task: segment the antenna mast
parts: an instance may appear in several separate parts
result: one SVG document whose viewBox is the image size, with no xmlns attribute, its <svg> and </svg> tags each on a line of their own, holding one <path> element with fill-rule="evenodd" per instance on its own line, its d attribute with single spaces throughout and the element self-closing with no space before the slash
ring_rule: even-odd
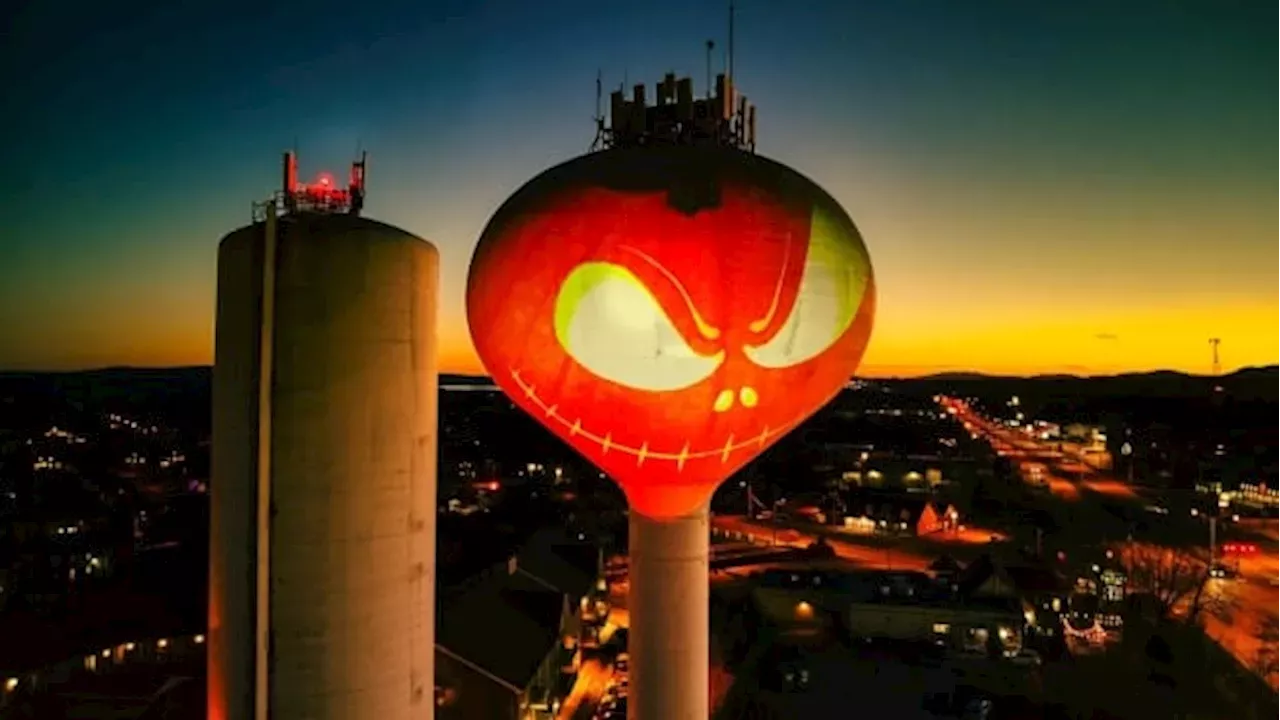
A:
<svg viewBox="0 0 1280 720">
<path fill-rule="evenodd" d="M 1212 352 L 1212 374 L 1215 378 L 1221 376 L 1221 368 L 1219 350 L 1221 339 L 1216 337 L 1208 339 Z"/>
<path fill-rule="evenodd" d="M 598 69 L 597 73 L 595 93 L 595 114 L 593 118 L 596 125 L 596 133 L 589 150 L 591 152 L 597 151 L 604 140 L 605 128 L 605 120 L 603 115 L 602 102 L 602 71 Z"/>
<path fill-rule="evenodd" d="M 729 1 L 729 9 L 728 41 L 727 54 L 728 58 L 727 65 L 726 74 L 729 79 L 733 79 L 734 71 L 734 24 L 735 8 L 733 0 Z"/>
<path fill-rule="evenodd" d="M 732 77 L 735 11 L 735 3 L 729 2 L 729 37 L 724 70 L 713 75 L 713 53 L 718 44 L 712 39 L 705 40 L 707 92 L 695 96 L 693 79 L 668 71 L 657 84 L 653 105 L 647 101 L 645 84 L 629 85 L 626 68 L 620 86 L 610 92 L 607 119 L 604 114 L 601 76 L 597 73 L 595 121 L 596 131 L 590 151 L 663 145 L 690 145 L 729 148 L 754 154 L 756 145 L 756 107 L 736 88 Z"/>
<path fill-rule="evenodd" d="M 706 85 L 705 90 L 707 99 L 712 97 L 713 84 L 712 83 L 712 55 L 715 45 L 714 40 L 708 39 L 705 44 L 706 48 Z"/>
</svg>

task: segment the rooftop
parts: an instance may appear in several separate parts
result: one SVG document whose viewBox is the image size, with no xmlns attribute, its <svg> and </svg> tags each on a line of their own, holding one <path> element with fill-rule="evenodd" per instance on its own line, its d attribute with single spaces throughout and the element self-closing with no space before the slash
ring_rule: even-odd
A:
<svg viewBox="0 0 1280 720">
<path fill-rule="evenodd" d="M 499 568 L 463 593 L 450 598 L 442 605 L 437 622 L 437 644 L 514 687 L 526 687 L 560 635 L 560 620 L 566 601 L 564 593 L 557 591 L 535 576 L 518 570 L 509 574 Z"/>
</svg>

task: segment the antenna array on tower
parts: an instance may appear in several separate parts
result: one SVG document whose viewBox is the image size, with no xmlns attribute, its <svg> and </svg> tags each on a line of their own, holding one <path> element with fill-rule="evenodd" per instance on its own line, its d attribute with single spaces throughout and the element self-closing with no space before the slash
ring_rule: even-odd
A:
<svg viewBox="0 0 1280 720">
<path fill-rule="evenodd" d="M 669 73 L 657 84 L 653 106 L 647 102 L 645 84 L 636 84 L 631 89 L 631 99 L 626 98 L 626 85 L 610 94 L 608 119 L 603 116 L 601 80 L 597 78 L 596 138 L 590 150 L 661 145 L 721 146 L 754 153 L 756 144 L 756 107 L 737 91 L 733 78 L 733 4 L 730 3 L 729 41 L 726 62 L 728 71 L 715 75 L 714 88 L 708 87 L 704 97 L 695 99 L 691 78 Z M 707 65 L 707 83 L 711 85 L 713 40 L 706 43 Z"/>
<path fill-rule="evenodd" d="M 352 163 L 347 183 L 344 187 L 330 175 L 322 172 L 313 183 L 301 183 L 298 178 L 297 157 L 296 151 L 286 151 L 283 155 L 283 175 L 281 188 L 267 201 L 255 204 L 253 212 L 254 222 L 262 221 L 268 212 L 278 215 L 290 215 L 303 212 L 359 215 L 364 205 L 366 186 L 367 153 L 361 152 L 360 159 Z"/>
</svg>

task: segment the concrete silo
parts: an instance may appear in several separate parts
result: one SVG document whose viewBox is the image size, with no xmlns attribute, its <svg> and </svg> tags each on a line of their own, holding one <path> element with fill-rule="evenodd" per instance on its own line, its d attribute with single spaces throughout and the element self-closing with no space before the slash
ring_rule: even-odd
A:
<svg viewBox="0 0 1280 720">
<path fill-rule="evenodd" d="M 358 216 L 363 202 L 364 161 L 354 164 L 350 186 L 338 189 L 328 177 L 308 186 L 298 184 L 293 154 L 285 155 L 284 190 L 255 208 L 255 222 L 228 235 L 219 246 L 213 406 L 208 711 L 209 720 L 359 719 L 398 720 L 432 718 L 434 707 L 434 590 L 437 402 L 436 333 L 438 254 L 433 245 L 402 230 Z"/>
</svg>

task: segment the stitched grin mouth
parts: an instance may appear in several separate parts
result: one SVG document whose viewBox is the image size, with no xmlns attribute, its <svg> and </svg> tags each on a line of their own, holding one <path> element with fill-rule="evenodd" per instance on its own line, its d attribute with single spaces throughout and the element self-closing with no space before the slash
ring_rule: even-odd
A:
<svg viewBox="0 0 1280 720">
<path fill-rule="evenodd" d="M 583 437 L 599 445 L 605 454 L 615 451 L 635 457 L 638 466 L 649 460 L 670 461 L 675 463 L 677 470 L 682 470 L 686 461 L 718 457 L 721 463 L 727 463 L 736 451 L 748 449 L 761 449 L 772 439 L 784 434 L 794 422 L 780 429 L 763 428 L 759 433 L 745 440 L 736 440 L 732 434 L 728 435 L 723 445 L 716 449 L 691 450 L 688 442 L 677 452 L 650 448 L 647 441 L 636 447 L 613 440 L 610 432 L 601 433 L 583 426 L 580 419 L 566 417 L 559 413 L 557 405 L 546 401 L 537 394 L 535 386 L 524 379 L 517 368 L 511 368 L 510 373 L 523 395 L 533 403 L 546 417 L 551 418 L 568 430 L 571 437 Z"/>
</svg>

